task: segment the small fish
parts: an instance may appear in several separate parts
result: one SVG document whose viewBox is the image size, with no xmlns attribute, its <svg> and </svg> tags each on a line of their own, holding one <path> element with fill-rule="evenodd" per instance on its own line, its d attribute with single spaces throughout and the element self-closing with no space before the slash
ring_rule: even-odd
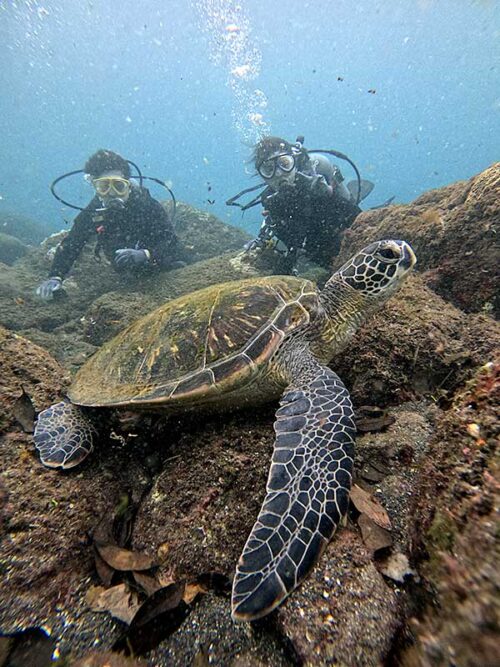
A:
<svg viewBox="0 0 500 667">
<path fill-rule="evenodd" d="M 369 88 L 368 93 L 373 94 L 377 93 L 376 92 L 376 89 L 370 89 Z"/>
<path fill-rule="evenodd" d="M 337 79 L 337 81 L 341 82 L 344 81 L 344 78 L 340 76 L 338 76 Z"/>
<path fill-rule="evenodd" d="M 215 200 L 207 199 L 208 204 L 213 205 L 215 202 Z"/>
</svg>

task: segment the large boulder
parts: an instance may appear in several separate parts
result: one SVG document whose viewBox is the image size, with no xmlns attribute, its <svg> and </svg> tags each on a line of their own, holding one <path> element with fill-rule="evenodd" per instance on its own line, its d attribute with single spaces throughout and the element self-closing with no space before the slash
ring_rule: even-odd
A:
<svg viewBox="0 0 500 667">
<path fill-rule="evenodd" d="M 9 265 L 11 265 L 20 258 L 24 256 L 28 251 L 28 247 L 23 242 L 11 235 L 0 232 L 0 262 Z"/>
<path fill-rule="evenodd" d="M 51 233 L 49 225 L 17 213 L 2 211 L 0 214 L 0 232 L 17 238 L 27 245 L 33 245 L 38 244 L 47 236 Z"/>
<path fill-rule="evenodd" d="M 415 250 L 418 258 L 418 270 L 422 272 L 427 283 L 432 289 L 458 307 L 468 312 L 486 312 L 500 315 L 498 256 L 498 225 L 500 218 L 500 163 L 496 163 L 471 179 L 425 193 L 409 204 L 367 211 L 358 216 L 351 228 L 345 233 L 340 254 L 335 263 L 337 267 L 357 250 L 373 241 L 385 238 L 401 238 L 409 242 Z"/>
<path fill-rule="evenodd" d="M 420 569 L 426 594 L 420 598 L 428 601 L 425 608 L 415 609 L 415 616 L 409 620 L 415 644 L 401 653 L 401 664 L 430 665 L 459 665 L 465 667 L 496 664 L 498 657 L 498 638 L 500 631 L 500 616 L 498 555 L 498 512 L 500 497 L 498 478 L 500 463 L 498 444 L 500 433 L 498 410 L 500 395 L 500 356 L 486 363 L 456 397 L 451 407 L 439 420 L 422 464 L 418 483 L 414 490 L 412 535 L 414 558 Z"/>
<path fill-rule="evenodd" d="M 198 261 L 214 257 L 225 251 L 241 249 L 245 242 L 251 238 L 248 233 L 237 227 L 224 223 L 212 214 L 198 209 L 184 202 L 177 202 L 175 221 L 175 231 L 181 243 L 185 247 L 191 262 Z M 169 204 L 165 204 L 167 211 L 171 208 Z"/>
</svg>

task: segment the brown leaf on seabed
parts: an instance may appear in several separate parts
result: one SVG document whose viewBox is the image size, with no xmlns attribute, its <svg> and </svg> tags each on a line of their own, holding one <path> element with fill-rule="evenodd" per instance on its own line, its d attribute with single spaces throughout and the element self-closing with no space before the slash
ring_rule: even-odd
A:
<svg viewBox="0 0 500 667">
<path fill-rule="evenodd" d="M 86 602 L 93 611 L 100 612 L 108 612 L 114 617 L 128 624 L 130 624 L 140 607 L 138 596 L 130 591 L 126 585 L 123 583 L 108 589 L 101 587 L 92 587 L 87 591 L 86 598 Z"/>
<path fill-rule="evenodd" d="M 380 550 L 392 546 L 392 536 L 386 529 L 382 528 L 365 514 L 361 514 L 358 519 L 358 524 L 361 531 L 363 541 L 368 549 L 374 553 Z"/>
<path fill-rule="evenodd" d="M 97 548 L 94 548 L 94 557 L 96 570 L 99 577 L 102 583 L 106 587 L 111 586 L 112 581 L 115 571 L 99 554 Z"/>
<path fill-rule="evenodd" d="M 143 589 L 147 596 L 151 596 L 158 590 L 165 586 L 156 579 L 156 578 L 150 575 L 135 571 L 132 572 L 134 579 L 139 586 Z"/>
<path fill-rule="evenodd" d="M 121 571 L 138 571 L 147 570 L 155 566 L 156 562 L 154 558 L 143 553 L 135 552 L 113 545 L 109 545 L 95 544 L 96 548 L 100 556 L 105 562 L 116 570 Z"/>
<path fill-rule="evenodd" d="M 392 526 L 388 515 L 385 509 L 369 493 L 357 485 L 355 483 L 351 490 L 350 499 L 357 511 L 365 515 L 378 526 L 388 531 L 392 529 Z"/>
</svg>

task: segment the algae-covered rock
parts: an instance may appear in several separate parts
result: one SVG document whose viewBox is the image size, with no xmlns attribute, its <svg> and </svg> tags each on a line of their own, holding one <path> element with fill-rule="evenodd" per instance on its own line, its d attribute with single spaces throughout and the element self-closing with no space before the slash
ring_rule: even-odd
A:
<svg viewBox="0 0 500 667">
<path fill-rule="evenodd" d="M 27 246 L 20 240 L 13 236 L 0 232 L 0 262 L 8 265 L 12 265 L 17 260 L 25 255 L 28 250 Z"/>
<path fill-rule="evenodd" d="M 402 655 L 402 664 L 448 665 L 454 664 L 466 667 L 497 664 L 498 656 L 498 638 L 500 631 L 498 516 L 500 496 L 499 484 L 500 460 L 498 446 L 500 431 L 498 408 L 500 396 L 500 365 L 498 357 L 483 365 L 475 377 L 457 397 L 452 406 L 439 421 L 433 439 L 423 463 L 414 505 L 415 519 L 413 534 L 415 556 L 420 560 L 420 570 L 424 577 L 432 602 L 411 624 L 416 644 Z"/>
<path fill-rule="evenodd" d="M 36 408 L 42 409 L 55 400 L 60 394 L 69 381 L 69 376 L 63 369 L 45 350 L 22 337 L 0 326 L 0 435 L 18 426 L 14 412 L 14 405 L 24 390 L 31 398 Z"/>
<path fill-rule="evenodd" d="M 88 535 L 106 512 L 111 512 L 125 492 L 132 502 L 136 502 L 149 482 L 147 473 L 140 462 L 140 456 L 127 462 L 129 454 L 124 454 L 119 440 L 101 441 L 103 464 L 98 463 L 99 453 L 92 467 L 83 467 L 76 473 L 64 474 L 42 467 L 34 450 L 31 434 L 24 432 L 15 417 L 15 403 L 24 390 L 39 411 L 62 397 L 68 379 L 66 373 L 46 351 L 21 336 L 0 327 L 0 413 L 3 417 L 0 427 L 0 563 L 2 578 L 0 590 L 0 634 L 10 634 L 26 628 L 43 626 L 51 628 L 63 648 L 68 644 L 73 649 L 88 651 L 103 633 L 108 637 L 108 645 L 118 636 L 119 628 L 112 620 L 90 612 L 85 602 L 85 594 L 94 576 L 94 560 Z"/>
<path fill-rule="evenodd" d="M 369 243 L 382 238 L 402 238 L 411 244 L 417 254 L 418 262 L 417 269 L 422 272 L 428 285 L 445 299 L 467 312 L 484 311 L 500 315 L 500 286 L 498 266 L 498 240 L 500 216 L 500 163 L 497 163 L 471 179 L 425 193 L 410 204 L 366 211 L 359 215 L 350 229 L 345 233 L 340 254 L 335 263 L 336 267 L 356 251 Z"/>
<path fill-rule="evenodd" d="M 185 249 L 190 262 L 198 261 L 216 256 L 227 250 L 239 250 L 251 238 L 248 233 L 237 227 L 224 223 L 215 216 L 207 212 L 202 211 L 186 203 L 177 202 L 175 218 L 175 230 L 180 242 Z M 166 210 L 171 210 L 171 203 L 165 203 Z"/>
<path fill-rule="evenodd" d="M 31 245 L 40 243 L 43 239 L 51 233 L 48 225 L 39 221 L 17 213 L 9 212 L 0 212 L 0 232 L 15 237 L 23 242 L 24 244 Z"/>
<path fill-rule="evenodd" d="M 439 400 L 451 393 L 470 376 L 472 370 L 486 361 L 493 350 L 500 347 L 500 328 L 497 322 L 482 314 L 467 315 L 437 295 L 425 285 L 421 276 L 415 275 L 410 277 L 397 295 L 392 299 L 362 327 L 351 344 L 334 362 L 333 366 L 348 385 L 355 401 L 359 404 L 370 404 L 383 405 L 413 398 L 417 396 L 426 396 Z"/>
</svg>

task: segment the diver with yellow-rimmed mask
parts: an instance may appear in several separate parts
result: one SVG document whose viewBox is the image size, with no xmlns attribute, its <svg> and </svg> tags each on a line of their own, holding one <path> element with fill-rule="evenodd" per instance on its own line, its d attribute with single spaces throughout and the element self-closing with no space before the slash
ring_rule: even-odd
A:
<svg viewBox="0 0 500 667">
<path fill-rule="evenodd" d="M 129 161 L 112 151 L 101 149 L 92 155 L 86 163 L 83 171 L 94 189 L 95 195 L 91 201 L 75 218 L 72 228 L 56 250 L 48 277 L 38 288 L 37 293 L 43 300 L 49 300 L 61 289 L 63 280 L 88 241 L 93 238 L 97 239 L 95 254 L 99 257 L 102 252 L 115 270 L 121 272 L 146 273 L 157 270 L 174 268 L 185 262 L 179 261 L 182 250 L 178 243 L 170 216 L 162 205 L 152 197 L 147 189 L 143 186 L 132 181 Z M 79 170 L 65 175 L 56 181 L 79 172 Z M 53 194 L 59 199 L 52 187 Z"/>
</svg>

